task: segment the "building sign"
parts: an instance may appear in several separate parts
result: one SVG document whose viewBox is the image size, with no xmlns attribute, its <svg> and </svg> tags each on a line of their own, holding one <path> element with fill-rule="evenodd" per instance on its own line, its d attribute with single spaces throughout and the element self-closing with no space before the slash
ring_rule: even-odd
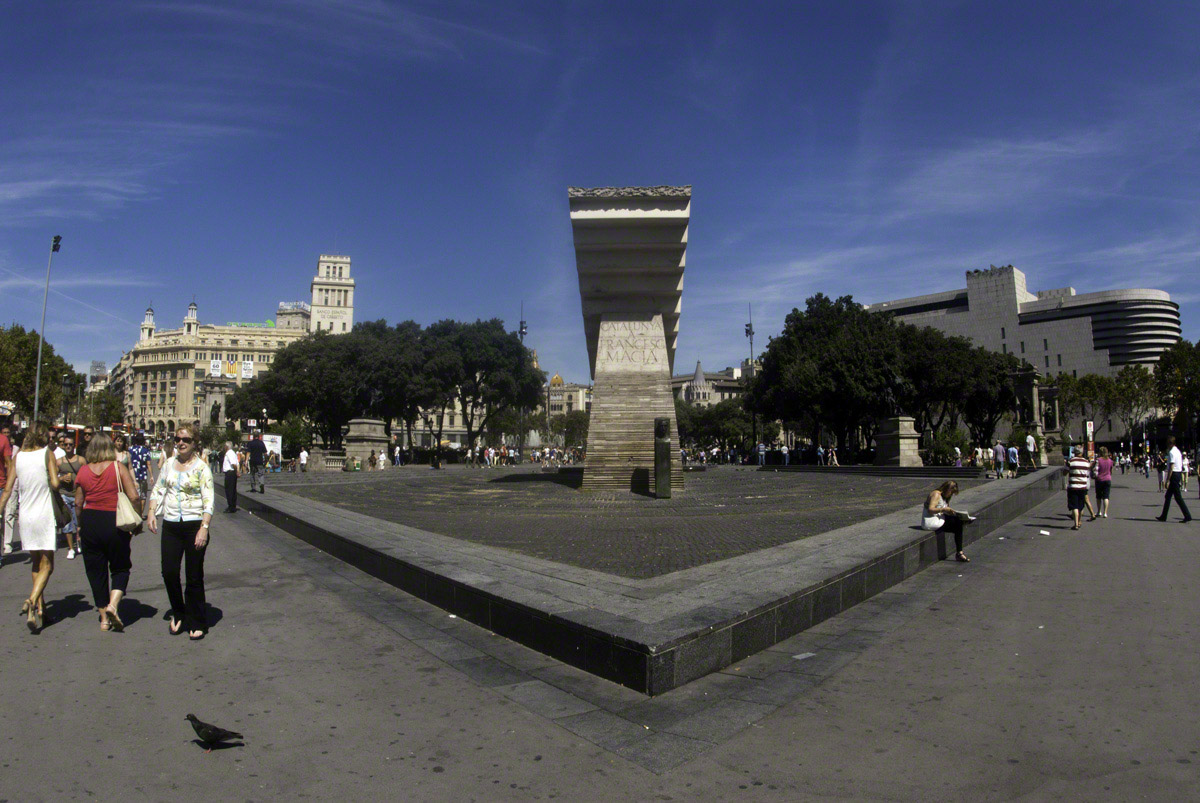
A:
<svg viewBox="0 0 1200 803">
<path fill-rule="evenodd" d="M 230 327 L 251 328 L 275 328 L 275 322 L 272 320 L 267 320 L 264 322 L 226 322 L 226 326 Z"/>
<path fill-rule="evenodd" d="M 280 456 L 282 455 L 282 447 L 283 443 L 281 434 L 263 434 L 262 439 L 269 453 L 273 453 Z"/>
<path fill-rule="evenodd" d="M 209 372 L 211 377 L 220 377 L 222 374 L 221 360 L 210 360 L 210 370 Z"/>
<path fill-rule="evenodd" d="M 241 379 L 249 379 L 253 378 L 254 373 L 252 361 L 243 361 L 241 364 Z"/>
</svg>

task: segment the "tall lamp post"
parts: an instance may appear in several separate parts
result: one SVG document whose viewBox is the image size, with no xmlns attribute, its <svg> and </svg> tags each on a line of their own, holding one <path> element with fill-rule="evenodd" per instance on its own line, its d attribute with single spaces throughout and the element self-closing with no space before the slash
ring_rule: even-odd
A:
<svg viewBox="0 0 1200 803">
<path fill-rule="evenodd" d="M 754 331 L 752 320 L 752 308 L 748 302 L 748 321 L 745 327 L 745 336 L 749 339 L 750 349 L 750 361 L 748 367 L 750 371 L 754 371 L 754 349 L 753 345 Z M 753 443 L 751 447 L 752 450 L 757 448 L 757 433 L 756 414 L 752 409 L 752 439 Z"/>
<path fill-rule="evenodd" d="M 68 422 L 69 397 L 70 383 L 69 385 L 70 373 L 64 373 L 62 377 L 63 415 L 63 424 L 64 432 L 67 428 Z"/>
<path fill-rule="evenodd" d="M 527 421 L 525 417 L 526 410 L 522 407 L 520 413 L 520 428 L 518 445 L 523 450 L 525 449 L 527 436 Z M 520 341 L 523 347 L 524 338 L 527 333 L 527 323 L 524 317 L 522 299 L 521 306 L 520 322 L 518 332 Z"/>
<path fill-rule="evenodd" d="M 40 397 L 40 384 L 41 362 L 44 339 L 44 333 L 45 315 L 48 296 L 48 288 L 53 255 L 60 250 L 61 235 L 55 235 L 52 239 L 52 244 L 48 261 L 41 321 L 39 329 L 39 341 L 35 382 L 33 422 L 36 427 L 38 420 Z"/>
</svg>

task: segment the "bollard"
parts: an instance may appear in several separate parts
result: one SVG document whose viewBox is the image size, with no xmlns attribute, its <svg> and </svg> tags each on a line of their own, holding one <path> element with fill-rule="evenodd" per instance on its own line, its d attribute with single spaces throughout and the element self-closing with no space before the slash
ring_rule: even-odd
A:
<svg viewBox="0 0 1200 803">
<path fill-rule="evenodd" d="M 654 485 L 656 498 L 663 499 L 671 498 L 671 447 L 669 433 L 669 418 L 659 417 L 655 419 L 655 437 L 654 441 L 655 469 Z"/>
</svg>

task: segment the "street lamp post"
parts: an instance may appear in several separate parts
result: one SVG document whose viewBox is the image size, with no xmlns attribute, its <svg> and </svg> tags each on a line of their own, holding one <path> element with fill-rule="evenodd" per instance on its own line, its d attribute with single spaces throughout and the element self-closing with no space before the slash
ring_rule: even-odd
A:
<svg viewBox="0 0 1200 803">
<path fill-rule="evenodd" d="M 69 383 L 70 373 L 64 373 L 62 377 L 63 415 L 63 423 L 64 431 L 67 427 L 68 423 L 69 395 L 70 385 Z"/>
<path fill-rule="evenodd" d="M 44 338 L 45 315 L 48 297 L 48 290 L 53 254 L 60 250 L 61 235 L 55 235 L 52 239 L 52 245 L 48 260 L 41 323 L 39 329 L 39 341 L 35 382 L 33 420 L 35 427 L 38 421 L 40 397 L 40 384 L 41 362 Z"/>
<path fill-rule="evenodd" d="M 749 339 L 750 349 L 750 361 L 748 367 L 750 371 L 754 371 L 754 350 L 753 345 L 754 331 L 752 321 L 752 308 L 748 302 L 748 321 L 745 327 L 745 336 Z M 756 412 L 752 410 L 752 439 L 753 443 L 751 449 L 756 449 L 757 445 L 757 431 Z"/>
</svg>

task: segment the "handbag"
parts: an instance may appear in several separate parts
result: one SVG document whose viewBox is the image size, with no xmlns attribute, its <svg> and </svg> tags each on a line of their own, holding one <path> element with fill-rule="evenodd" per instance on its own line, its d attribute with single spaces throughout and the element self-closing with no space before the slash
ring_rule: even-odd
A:
<svg viewBox="0 0 1200 803">
<path fill-rule="evenodd" d="M 72 518 L 70 510 L 63 499 L 60 492 L 51 487 L 49 488 L 51 500 L 51 505 L 57 527 L 62 528 L 72 523 Z M 47 475 L 49 479 L 49 468 L 47 468 Z"/>
<path fill-rule="evenodd" d="M 116 526 L 120 529 L 131 534 L 135 534 L 141 531 L 143 521 L 142 517 L 135 509 L 132 502 L 123 491 L 118 463 L 114 460 L 113 467 L 116 474 L 118 491 L 116 515 Z"/>
</svg>

